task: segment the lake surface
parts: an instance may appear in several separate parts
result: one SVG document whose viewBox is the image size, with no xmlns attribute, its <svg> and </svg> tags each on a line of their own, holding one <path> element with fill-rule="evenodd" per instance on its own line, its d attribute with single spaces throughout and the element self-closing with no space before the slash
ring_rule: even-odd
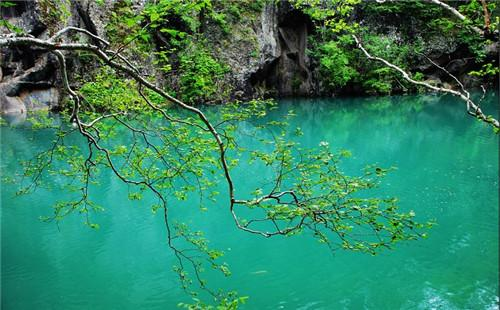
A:
<svg viewBox="0 0 500 310">
<path fill-rule="evenodd" d="M 225 259 L 234 274 L 227 278 L 213 276 L 208 280 L 212 286 L 237 290 L 242 296 L 251 296 L 244 309 L 498 309 L 498 249 L 499 245 L 498 140 L 490 128 L 466 115 L 462 102 L 452 97 L 422 96 L 305 100 L 284 100 L 269 117 L 278 119 L 292 107 L 298 115 L 292 124 L 303 129 L 302 143 L 313 147 L 326 140 L 335 150 L 348 149 L 354 155 L 342 163 L 343 170 L 353 175 L 367 164 L 377 163 L 383 166 L 397 166 L 397 170 L 389 174 L 375 194 L 399 197 L 402 210 L 415 210 L 419 221 L 434 219 L 439 223 L 430 231 L 428 239 L 400 244 L 394 249 L 375 256 L 338 250 L 334 255 L 323 245 L 306 235 L 289 238 L 263 238 L 236 230 L 224 203 L 216 204 L 207 212 L 200 212 L 196 204 L 173 206 L 175 215 L 204 229 L 213 247 L 226 251 Z M 1 184 L 1 309 L 175 309 L 178 302 L 191 301 L 180 288 L 177 276 L 172 272 L 173 256 L 165 245 L 165 233 L 161 215 L 152 213 L 149 204 L 127 200 L 127 188 L 106 172 L 94 197 L 107 210 L 94 216 L 101 229 L 90 229 L 82 223 L 82 217 L 76 214 L 68 217 L 59 224 L 40 222 L 39 216 L 51 215 L 51 203 L 66 197 L 67 193 L 42 189 L 27 196 L 15 197 L 15 184 Z M 18 161 L 47 146 L 52 137 L 27 130 L 3 127 L 1 131 L 1 172 L 4 177 L 20 172 Z M 236 184 L 243 187 L 264 174 L 240 166 L 240 173 L 234 175 Z M 498 111 L 498 96 L 489 96 L 488 109 Z"/>
</svg>

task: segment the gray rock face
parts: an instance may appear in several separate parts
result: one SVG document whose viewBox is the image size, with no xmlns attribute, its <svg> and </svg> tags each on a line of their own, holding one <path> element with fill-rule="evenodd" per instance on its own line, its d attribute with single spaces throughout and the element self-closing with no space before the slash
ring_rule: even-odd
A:
<svg viewBox="0 0 500 310">
<path fill-rule="evenodd" d="M 84 25 L 76 25 L 86 29 L 102 37 L 105 37 L 105 26 L 108 20 L 108 15 L 112 5 L 111 1 L 106 1 L 99 5 L 96 1 L 90 0 L 82 0 L 78 1 L 73 1 L 73 6 L 78 18 L 73 18 L 73 22 L 80 23 Z M 72 16 L 76 16 L 73 13 Z"/>
<path fill-rule="evenodd" d="M 214 43 L 218 46 L 215 55 L 230 67 L 229 78 L 233 87 L 233 97 L 239 99 L 246 99 L 271 93 L 275 94 L 277 91 L 274 84 L 270 84 L 266 79 L 274 74 L 274 69 L 281 56 L 282 50 L 278 26 L 279 11 L 278 7 L 272 2 L 267 2 L 260 12 L 253 12 L 253 16 L 247 16 L 243 19 L 238 24 L 234 24 L 230 36 L 216 35 L 219 31 L 216 26 L 215 30 L 210 28 L 204 33 L 209 37 L 209 41 Z"/>
<path fill-rule="evenodd" d="M 215 46 L 214 54 L 229 66 L 230 72 L 225 83 L 232 86 L 231 98 L 244 99 L 260 96 L 306 96 L 322 94 L 322 86 L 314 67 L 307 55 L 307 39 L 313 28 L 310 18 L 294 8 L 285 0 L 279 1 L 267 1 L 260 12 L 246 13 L 255 14 L 234 24 L 229 35 L 223 36 L 217 26 L 203 25 L 203 34 L 211 44 Z M 52 109 L 57 108 L 64 94 L 61 90 L 57 62 L 48 54 L 31 52 L 27 49 L 4 50 L 0 54 L 0 113 L 26 112 L 32 109 L 47 108 Z M 74 26 L 86 29 L 105 38 L 107 24 L 116 0 L 105 0 L 100 4 L 94 0 L 72 0 L 64 2 L 66 14 L 58 16 L 47 3 L 60 3 L 55 0 L 35 1 L 18 1 L 14 8 L 2 9 L 2 17 L 36 37 L 46 38 L 64 26 Z M 437 36 L 425 43 L 429 50 L 423 51 L 437 63 L 465 80 L 466 86 L 477 84 L 473 78 L 464 75 L 470 64 L 464 56 L 456 54 L 459 48 L 455 42 L 445 36 Z M 404 44 L 398 25 L 394 25 L 376 20 L 362 20 L 366 25 Z M 165 78 L 152 64 L 155 56 L 152 52 L 149 60 L 141 60 L 141 69 L 149 75 L 156 76 L 157 85 L 163 85 Z M 429 77 L 439 80 L 444 77 L 427 60 L 422 60 L 413 69 L 423 72 Z M 68 58 L 74 69 L 83 76 L 92 74 L 75 58 Z M 131 4 L 138 12 L 148 0 L 132 0 Z M 487 53 L 498 54 L 498 43 L 488 47 Z M 417 27 L 411 31 L 415 36 L 419 35 Z M 406 21 L 411 26 L 415 21 Z"/>
<path fill-rule="evenodd" d="M 26 91 L 14 96 L 0 96 L 0 104 L 2 113 L 9 114 L 23 114 L 28 111 L 45 110 L 49 110 L 55 107 L 59 102 L 59 90 L 55 87 L 43 89 Z"/>
<path fill-rule="evenodd" d="M 2 49 L 0 56 L 0 113 L 6 114 L 11 113 L 25 113 L 32 110 L 47 109 L 58 109 L 61 97 L 60 82 L 58 75 L 58 65 L 53 56 L 47 53 L 34 52 L 27 48 L 20 48 L 16 49 Z M 113 2 L 108 0 L 101 6 L 97 5 L 95 1 L 85 0 L 78 1 L 72 0 L 69 5 L 58 3 L 54 4 L 50 1 L 16 1 L 15 7 L 3 8 L 1 12 L 3 18 L 16 27 L 23 29 L 26 33 L 35 37 L 46 38 L 58 30 L 66 26 L 82 27 L 98 35 L 105 35 L 105 29 L 107 9 Z M 8 33 L 8 29 L 1 28 L 1 33 Z M 61 12 L 53 12 L 54 8 Z M 66 11 L 68 16 L 63 16 Z"/>
<path fill-rule="evenodd" d="M 40 12 L 38 8 L 37 2 L 33 1 L 16 1 L 16 6 L 13 7 L 1 8 L 1 18 L 8 20 L 11 24 L 24 30 L 28 33 L 34 36 L 38 36 L 47 29 L 46 25 L 41 21 Z M 8 29 L 2 27 L 0 30 L 0 34 L 8 33 Z"/>
<path fill-rule="evenodd" d="M 260 18 L 261 19 L 260 24 L 261 27 L 257 33 L 257 39 L 259 44 L 259 48 L 261 52 L 260 61 L 262 64 L 271 62 L 280 56 L 281 52 L 280 46 L 278 42 L 278 36 L 276 26 L 278 17 L 277 13 L 277 9 L 274 4 L 267 3 L 262 11 Z"/>
<path fill-rule="evenodd" d="M 23 114 L 30 110 L 47 109 L 52 108 L 58 105 L 59 97 L 59 91 L 54 86 L 54 80 L 56 68 L 52 58 L 43 53 L 30 51 L 28 48 L 19 48 L 17 49 L 2 49 L 0 55 L 0 113 L 5 114 L 11 113 L 18 114 Z M 23 29 L 29 34 L 35 36 L 43 36 L 47 29 L 47 27 L 42 21 L 39 8 L 37 2 L 29 1 L 21 1 L 16 3 L 16 6 L 6 9 L 2 8 L 2 18 L 7 19 L 11 24 Z M 6 29 L 2 29 L 3 34 L 7 33 Z"/>
<path fill-rule="evenodd" d="M 306 54 L 308 32 L 310 27 L 310 20 L 306 15 L 294 9 L 286 1 L 276 5 L 270 2 L 264 7 L 260 19 L 260 29 L 256 32 L 260 53 L 260 57 L 255 69 L 249 71 L 245 79 L 252 94 L 262 95 L 267 94 L 277 96 L 310 95 L 313 90 L 309 60 Z"/>
<path fill-rule="evenodd" d="M 231 84 L 233 88 L 233 98 L 242 99 L 264 96 L 288 96 L 297 95 L 306 96 L 311 94 L 314 90 L 310 68 L 310 62 L 306 54 L 307 42 L 307 37 L 312 25 L 308 17 L 295 9 L 286 1 L 277 2 L 269 1 L 262 7 L 261 12 L 256 12 L 254 17 L 245 19 L 234 25 L 228 37 L 212 35 L 217 31 L 209 28 L 205 33 L 209 38 L 210 42 L 214 42 L 218 47 L 215 51 L 216 56 L 229 65 Z"/>
<path fill-rule="evenodd" d="M 56 86 L 56 64 L 54 58 L 46 54 L 34 53 L 28 49 L 19 49 L 10 51 L 3 51 L 2 56 L 2 61 L 0 85 L 0 113 L 25 113 L 30 110 L 49 109 L 53 109 L 58 106 L 60 97 L 58 89 Z"/>
</svg>

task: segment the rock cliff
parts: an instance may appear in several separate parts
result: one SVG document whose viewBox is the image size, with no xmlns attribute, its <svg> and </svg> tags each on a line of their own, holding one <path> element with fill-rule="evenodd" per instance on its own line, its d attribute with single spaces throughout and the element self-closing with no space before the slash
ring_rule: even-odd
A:
<svg viewBox="0 0 500 310">
<path fill-rule="evenodd" d="M 203 35 L 213 48 L 212 52 L 216 58 L 228 65 L 229 71 L 225 81 L 231 88 L 227 99 L 246 99 L 258 96 L 302 96 L 333 95 L 332 91 L 324 89 L 318 74 L 317 65 L 308 54 L 308 46 L 311 35 L 315 30 L 310 17 L 295 8 L 286 1 L 264 1 L 264 5 L 257 10 L 245 12 L 239 20 L 231 24 L 228 33 L 223 33 L 214 23 L 205 22 L 200 26 Z M 57 109 L 64 96 L 61 92 L 56 60 L 47 52 L 25 49 L 3 49 L 0 55 L 0 111 L 6 113 L 22 113 L 28 110 L 43 109 Z M 108 35 L 106 28 L 116 6 L 115 1 L 71 0 L 66 1 L 39 0 L 35 1 L 17 1 L 15 7 L 1 8 L 2 18 L 32 36 L 46 38 L 65 26 L 74 26 L 84 28 L 93 33 L 103 37 Z M 474 63 L 461 46 L 451 39 L 444 36 L 427 39 L 425 53 L 441 65 L 446 65 L 449 71 L 462 77 L 468 86 L 476 84 L 465 74 Z M 419 37 L 418 27 L 413 20 L 388 20 L 381 24 L 379 19 L 358 12 L 357 19 L 365 25 L 400 40 L 404 40 L 397 26 L 403 23 Z M 76 76 L 91 76 L 93 67 L 77 58 L 70 58 L 74 83 L 78 83 Z M 441 79 L 447 80 L 441 72 L 427 63 L 415 61 L 413 68 L 424 73 L 427 79 L 432 79 L 442 83 Z M 175 78 L 165 78 L 152 64 L 146 65 L 144 63 L 140 66 L 150 73 L 157 76 L 159 84 L 174 83 Z M 133 0 L 128 3 L 136 13 L 144 7 L 146 0 Z M 496 45 L 491 47 L 491 54 L 498 53 Z M 7 33 L 10 29 L 1 29 L 2 33 Z M 163 43 L 158 39 L 157 47 Z M 354 91 L 347 88 L 344 92 Z"/>
</svg>

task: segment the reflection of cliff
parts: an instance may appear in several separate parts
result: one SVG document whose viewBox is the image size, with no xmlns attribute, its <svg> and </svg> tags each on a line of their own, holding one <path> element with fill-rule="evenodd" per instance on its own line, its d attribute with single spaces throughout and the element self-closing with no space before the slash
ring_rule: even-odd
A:
<svg viewBox="0 0 500 310">
<path fill-rule="evenodd" d="M 271 117 L 276 118 L 283 117 L 282 113 L 292 108 L 300 115 L 300 119 L 292 119 L 292 128 L 299 127 L 305 132 L 309 131 L 311 140 L 310 142 L 313 147 L 322 140 L 331 136 L 332 140 L 345 142 L 348 150 L 349 141 L 355 136 L 359 136 L 358 131 L 362 131 L 368 138 L 376 135 L 395 136 L 412 132 L 416 140 L 425 139 L 425 135 L 431 135 L 433 131 L 440 130 L 441 134 L 446 133 L 453 134 L 458 138 L 467 133 L 470 139 L 481 130 L 488 131 L 489 129 L 483 124 L 468 121 L 468 116 L 463 107 L 463 102 L 452 96 L 424 95 L 412 96 L 395 96 L 377 97 L 330 99 L 288 99 L 281 101 L 279 110 L 271 113 Z M 490 109 L 494 110 L 498 98 L 497 94 L 492 93 L 484 100 L 483 107 L 486 111 Z M 363 143 L 369 144 L 373 141 L 369 139 Z M 305 139 L 309 136 L 305 134 Z"/>
</svg>

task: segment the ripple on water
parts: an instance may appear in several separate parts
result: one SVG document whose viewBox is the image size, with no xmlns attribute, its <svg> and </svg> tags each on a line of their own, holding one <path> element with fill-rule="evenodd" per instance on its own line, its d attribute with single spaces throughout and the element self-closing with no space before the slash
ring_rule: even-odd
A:
<svg viewBox="0 0 500 310">
<path fill-rule="evenodd" d="M 449 310 L 460 309 L 453 305 L 449 299 L 450 294 L 452 293 L 439 291 L 434 288 L 429 286 L 424 288 L 422 292 L 423 297 L 422 301 L 418 304 L 417 308 L 423 310 Z"/>
</svg>

